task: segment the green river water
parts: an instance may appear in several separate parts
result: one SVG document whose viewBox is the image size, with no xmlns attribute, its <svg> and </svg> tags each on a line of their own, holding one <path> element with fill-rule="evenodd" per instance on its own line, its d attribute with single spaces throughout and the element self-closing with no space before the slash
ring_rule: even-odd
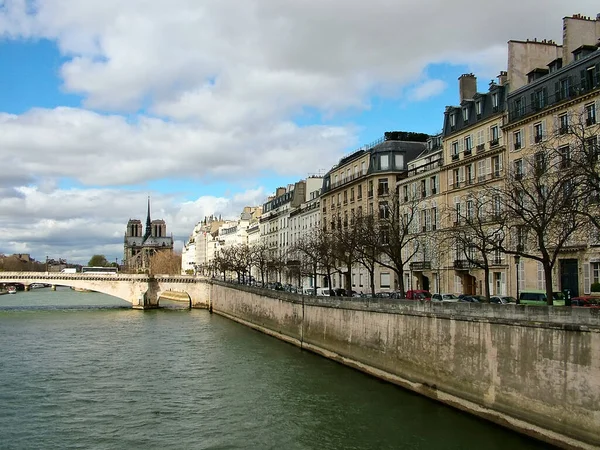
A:
<svg viewBox="0 0 600 450">
<path fill-rule="evenodd" d="M 149 311 L 132 310 L 121 300 L 98 293 L 83 293 L 60 287 L 56 292 L 47 288 L 0 296 L 0 449 L 351 449 L 453 449 L 494 450 L 545 449 L 546 445 L 442 405 L 267 336 L 205 310 L 164 309 Z"/>
</svg>

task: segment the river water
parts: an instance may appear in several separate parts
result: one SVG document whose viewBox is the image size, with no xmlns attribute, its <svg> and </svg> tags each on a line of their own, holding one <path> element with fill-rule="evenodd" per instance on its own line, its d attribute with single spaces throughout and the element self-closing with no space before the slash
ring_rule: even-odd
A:
<svg viewBox="0 0 600 450">
<path fill-rule="evenodd" d="M 98 293 L 83 293 L 60 287 L 55 293 L 48 288 L 0 296 L 0 450 L 33 449 L 414 449 L 480 449 L 544 449 L 548 446 L 437 403 L 262 334 L 204 310 L 163 309 L 143 312 L 129 309 L 124 301 Z"/>
</svg>

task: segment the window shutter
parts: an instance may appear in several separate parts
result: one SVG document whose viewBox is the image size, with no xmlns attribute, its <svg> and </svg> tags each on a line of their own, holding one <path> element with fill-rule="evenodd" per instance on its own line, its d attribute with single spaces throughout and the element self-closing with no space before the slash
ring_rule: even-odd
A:
<svg viewBox="0 0 600 450">
<path fill-rule="evenodd" d="M 486 169 L 485 174 L 490 174 L 491 172 L 491 158 L 487 158 L 485 161 L 486 165 Z"/>
<path fill-rule="evenodd" d="M 506 274 L 505 272 L 501 272 L 500 275 L 500 295 L 505 295 L 507 294 L 506 289 Z M 502 254 L 502 258 L 504 259 L 504 254 Z"/>
<path fill-rule="evenodd" d="M 449 186 L 452 186 L 454 184 L 453 175 L 453 170 L 449 170 L 448 173 L 448 180 Z"/>
<path fill-rule="evenodd" d="M 489 142 L 491 141 L 491 127 L 488 127 L 486 131 L 487 131 L 486 139 L 488 143 Z"/>
<path fill-rule="evenodd" d="M 460 139 L 459 141 L 459 145 L 458 147 L 459 153 L 462 153 L 463 152 L 464 144 L 464 139 Z"/>
<path fill-rule="evenodd" d="M 502 171 L 503 165 L 503 155 L 501 154 L 498 156 L 499 160 L 499 170 Z"/>
<path fill-rule="evenodd" d="M 515 137 L 514 133 L 511 133 L 510 139 L 510 147 L 509 151 L 515 151 Z"/>
<path fill-rule="evenodd" d="M 542 138 L 545 139 L 546 139 L 547 135 L 546 134 L 546 119 L 543 119 L 541 123 L 542 131 Z"/>
<path fill-rule="evenodd" d="M 529 125 L 529 131 L 528 129 L 529 135 L 529 143 L 530 145 L 534 145 L 534 140 L 533 125 Z"/>
<path fill-rule="evenodd" d="M 499 125 L 498 126 L 498 140 L 500 145 L 502 145 L 503 141 L 503 137 L 504 133 L 501 129 Z"/>
<path fill-rule="evenodd" d="M 584 263 L 583 266 L 584 278 L 583 283 L 584 281 L 584 294 L 589 294 L 591 293 L 590 272 L 590 263 Z"/>
<path fill-rule="evenodd" d="M 553 114 L 553 131 L 556 136 L 559 133 L 560 125 L 558 117 L 559 116 L 555 114 L 554 116 Z"/>
<path fill-rule="evenodd" d="M 464 166 L 461 166 L 459 169 L 459 181 L 461 182 L 465 180 L 465 170 Z"/>
</svg>

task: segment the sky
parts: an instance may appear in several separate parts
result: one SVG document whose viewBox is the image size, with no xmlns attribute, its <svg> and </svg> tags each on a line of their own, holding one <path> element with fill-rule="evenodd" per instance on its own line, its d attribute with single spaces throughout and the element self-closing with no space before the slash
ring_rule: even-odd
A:
<svg viewBox="0 0 600 450">
<path fill-rule="evenodd" d="M 458 104 L 458 77 L 464 73 L 475 73 L 481 93 L 506 65 L 507 40 L 550 39 L 561 42 L 562 18 L 577 13 L 594 17 L 600 10 L 596 0 L 544 0 L 506 0 L 499 6 L 480 0 L 197 0 L 0 0 L 0 254 L 27 253 L 41 262 L 47 257 L 85 265 L 94 254 L 104 254 L 109 261 L 122 259 L 125 228 L 129 218 L 146 219 L 147 197 L 151 198 L 151 219 L 164 219 L 179 251 L 198 221 L 212 214 L 235 220 L 246 205 L 261 205 L 277 188 L 329 170 L 343 156 L 395 129 L 436 134 L 442 129 L 444 106 Z"/>
</svg>

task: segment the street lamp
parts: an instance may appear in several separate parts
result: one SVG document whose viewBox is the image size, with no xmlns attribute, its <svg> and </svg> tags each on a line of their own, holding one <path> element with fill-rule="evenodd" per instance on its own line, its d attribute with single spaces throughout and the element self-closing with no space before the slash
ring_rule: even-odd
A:
<svg viewBox="0 0 600 450">
<path fill-rule="evenodd" d="M 514 255 L 514 260 L 516 268 L 516 304 L 520 304 L 519 293 L 519 273 L 520 255 Z"/>
</svg>

